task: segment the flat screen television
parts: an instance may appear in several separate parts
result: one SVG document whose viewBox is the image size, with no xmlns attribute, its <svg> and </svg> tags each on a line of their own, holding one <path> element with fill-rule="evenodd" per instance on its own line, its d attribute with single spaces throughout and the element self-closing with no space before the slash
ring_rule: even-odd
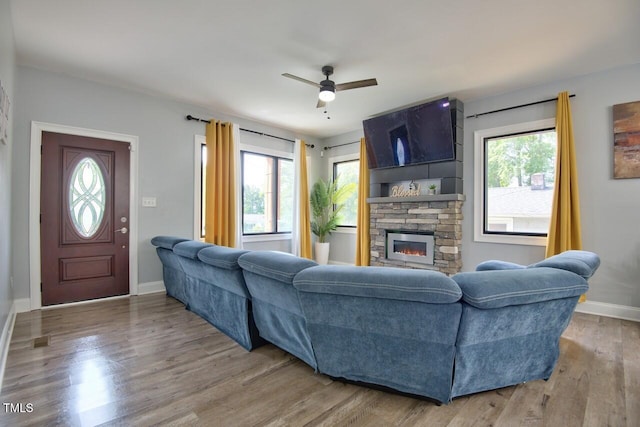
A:
<svg viewBox="0 0 640 427">
<path fill-rule="evenodd" d="M 367 148 L 368 164 L 370 169 L 376 169 L 452 160 L 455 159 L 455 150 L 449 98 L 444 98 L 434 101 L 362 121 Z"/>
</svg>

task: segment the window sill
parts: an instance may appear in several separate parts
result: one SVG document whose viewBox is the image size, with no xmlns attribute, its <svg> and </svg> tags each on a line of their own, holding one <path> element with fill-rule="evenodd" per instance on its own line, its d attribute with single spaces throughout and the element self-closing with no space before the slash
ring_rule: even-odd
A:
<svg viewBox="0 0 640 427">
<path fill-rule="evenodd" d="M 475 242 L 491 243 L 508 244 L 530 246 L 547 246 L 547 236 L 525 236 L 503 235 L 486 234 L 478 233 L 474 237 Z"/>
<path fill-rule="evenodd" d="M 354 227 L 341 227 L 339 226 L 336 230 L 331 233 L 342 234 L 353 234 L 353 235 L 357 234 L 357 229 Z"/>
<path fill-rule="evenodd" d="M 275 234 L 253 235 L 246 235 L 242 237 L 243 243 L 260 242 L 274 241 L 285 240 L 291 240 L 291 233 L 284 233 L 282 234 Z"/>
</svg>

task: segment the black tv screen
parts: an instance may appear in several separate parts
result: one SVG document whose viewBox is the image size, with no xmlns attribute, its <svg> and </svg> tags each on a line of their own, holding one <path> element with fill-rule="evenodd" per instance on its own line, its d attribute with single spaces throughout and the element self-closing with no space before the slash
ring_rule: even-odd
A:
<svg viewBox="0 0 640 427">
<path fill-rule="evenodd" d="M 367 148 L 368 164 L 370 169 L 374 169 L 453 160 L 455 156 L 455 151 L 449 99 L 443 98 L 438 100 L 362 121 Z"/>
</svg>

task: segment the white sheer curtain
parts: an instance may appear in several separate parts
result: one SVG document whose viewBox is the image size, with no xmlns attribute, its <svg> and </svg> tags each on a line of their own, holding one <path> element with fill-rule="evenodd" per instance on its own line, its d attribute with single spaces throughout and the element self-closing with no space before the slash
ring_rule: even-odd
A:
<svg viewBox="0 0 640 427">
<path fill-rule="evenodd" d="M 296 139 L 294 145 L 294 179 L 293 214 L 294 216 L 291 237 L 292 235 L 291 244 L 291 253 L 297 256 L 300 256 L 301 249 L 300 240 L 300 199 L 300 187 L 301 183 L 299 178 L 301 173 L 300 156 L 301 146 L 303 142 L 299 139 Z"/>
<path fill-rule="evenodd" d="M 237 165 L 236 170 L 236 192 L 237 208 L 235 213 L 236 215 L 236 248 L 243 249 L 243 230 L 242 215 L 243 211 L 242 188 L 242 176 L 240 152 L 240 126 L 234 123 L 232 129 L 234 141 L 238 141 L 234 146 L 234 164 Z"/>
</svg>

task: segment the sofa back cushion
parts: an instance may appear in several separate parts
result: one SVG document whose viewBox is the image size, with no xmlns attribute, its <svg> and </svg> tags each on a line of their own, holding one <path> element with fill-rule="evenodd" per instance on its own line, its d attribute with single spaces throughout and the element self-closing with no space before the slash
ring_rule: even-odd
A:
<svg viewBox="0 0 640 427">
<path fill-rule="evenodd" d="M 422 395 L 444 402 L 449 401 L 451 387 L 456 338 L 461 314 L 461 290 L 455 282 L 443 274 L 430 271 L 380 267 L 330 266 L 313 267 L 300 272 L 294 279 L 294 285 L 298 291 L 320 372 L 336 377 L 390 387 L 403 392 Z"/>
<path fill-rule="evenodd" d="M 442 273 L 433 271 L 395 268 L 391 267 L 372 267 L 338 266 L 318 266 L 307 269 L 299 273 L 294 280 L 294 285 L 299 291 L 328 294 L 410 301 L 440 304 L 453 303 L 459 301 L 462 296 L 462 291 L 456 282 Z"/>
<path fill-rule="evenodd" d="M 205 248 L 213 246 L 213 245 L 209 243 L 205 243 L 198 241 L 187 241 L 176 244 L 173 249 L 174 253 L 182 257 L 194 260 L 197 260 L 199 251 Z"/>
<path fill-rule="evenodd" d="M 237 261 L 243 270 L 263 276 L 287 284 L 292 284 L 296 274 L 302 270 L 317 265 L 315 262 L 304 258 L 300 258 L 288 253 L 273 251 L 252 251 L 241 256 Z"/>
<path fill-rule="evenodd" d="M 157 247 L 163 248 L 165 249 L 172 250 L 175 245 L 182 242 L 188 241 L 190 239 L 178 238 L 180 237 L 169 236 L 159 235 L 161 236 L 156 236 L 151 239 L 151 244 Z"/>
<path fill-rule="evenodd" d="M 462 300 L 472 306 L 482 309 L 491 309 L 515 305 L 527 304 L 557 299 L 573 297 L 585 293 L 588 289 L 588 283 L 583 277 L 565 270 L 560 270 L 553 268 L 542 267 L 512 270 L 501 270 L 466 272 L 454 275 L 452 279 L 457 282 L 463 293 Z"/>
<path fill-rule="evenodd" d="M 238 249 L 221 246 L 211 246 L 202 249 L 197 254 L 198 259 L 204 263 L 220 268 L 228 270 L 239 270 L 238 258 L 249 251 L 246 250 Z"/>
<path fill-rule="evenodd" d="M 544 267 L 560 269 L 572 272 L 581 276 L 586 279 L 588 279 L 593 275 L 600 265 L 600 258 L 594 253 L 588 251 L 574 250 L 569 250 L 545 259 L 537 263 L 530 265 L 529 268 Z"/>
<path fill-rule="evenodd" d="M 295 276 L 301 271 L 318 264 L 307 259 L 299 258 L 287 253 L 267 251 L 251 251 L 239 257 L 238 262 L 242 269 L 247 287 L 252 299 L 252 310 L 255 322 L 261 337 L 299 358 L 314 368 L 317 367 L 315 356 L 298 296 L 298 292 L 292 284 Z"/>
</svg>

